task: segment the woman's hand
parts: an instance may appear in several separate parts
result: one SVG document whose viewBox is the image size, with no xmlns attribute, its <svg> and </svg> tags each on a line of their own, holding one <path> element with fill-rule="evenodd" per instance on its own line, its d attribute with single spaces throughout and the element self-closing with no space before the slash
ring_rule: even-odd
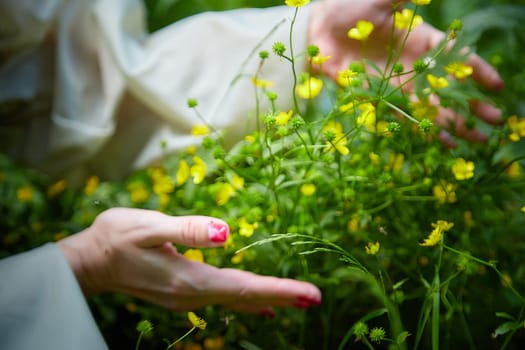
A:
<svg viewBox="0 0 525 350">
<path fill-rule="evenodd" d="M 394 11 L 405 1 L 379 0 L 324 0 L 313 5 L 311 21 L 309 29 L 309 42 L 318 46 L 322 54 L 331 56 L 330 60 L 323 64 L 323 73 L 335 79 L 339 70 L 347 69 L 349 64 L 354 61 L 363 59 L 363 52 L 366 57 L 384 68 L 388 57 Z M 412 67 L 414 61 L 420 58 L 427 52 L 438 45 L 444 38 L 445 34 L 426 23 L 422 23 L 411 32 L 399 60 L 406 67 Z M 482 142 L 486 140 L 486 136 L 476 129 L 471 130 L 466 127 L 464 118 L 451 109 L 440 108 L 436 123 L 446 129 L 453 129 L 455 134 L 471 141 Z M 473 77 L 478 83 L 486 88 L 497 91 L 503 87 L 503 82 L 497 72 L 485 61 L 475 54 L 471 54 L 467 63 L 473 67 Z M 501 117 L 501 111 L 489 104 L 476 101 L 471 101 L 471 111 L 482 120 L 490 124 L 497 124 Z M 374 29 L 367 41 L 364 51 L 362 42 L 348 38 L 347 33 L 349 29 L 355 27 L 358 20 L 366 20 L 374 23 Z M 394 39 L 398 45 L 407 32 L 395 29 L 394 34 Z"/>
<path fill-rule="evenodd" d="M 220 304 L 234 310 L 272 316 L 274 306 L 281 307 L 293 306 L 303 308 L 319 304 L 321 300 L 321 294 L 318 288 L 306 282 L 260 275 L 235 269 L 219 268 L 187 259 L 176 250 L 172 243 L 192 247 L 214 247 L 222 245 L 228 237 L 228 225 L 223 221 L 215 218 L 202 216 L 189 216 L 173 217 L 154 211 L 138 209 L 114 208 L 101 213 L 90 227 L 83 231 L 58 242 L 70 264 L 83 290 L 87 293 L 110 292 L 120 292 L 179 311 L 193 310 L 209 304 Z"/>
</svg>

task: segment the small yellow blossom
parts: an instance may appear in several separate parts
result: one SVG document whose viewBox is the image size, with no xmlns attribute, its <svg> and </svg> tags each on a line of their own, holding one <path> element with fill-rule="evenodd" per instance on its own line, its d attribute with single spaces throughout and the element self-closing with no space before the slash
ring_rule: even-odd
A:
<svg viewBox="0 0 525 350">
<path fill-rule="evenodd" d="M 452 62 L 445 66 L 445 71 L 453 76 L 458 79 L 463 79 L 473 74 L 473 67 L 465 64 L 462 62 Z"/>
<path fill-rule="evenodd" d="M 375 106 L 371 103 L 367 102 L 359 105 L 359 108 L 361 112 L 360 116 L 357 119 L 357 124 L 365 126 L 369 131 L 374 132 L 376 131 L 376 111 Z"/>
<path fill-rule="evenodd" d="M 194 155 L 196 153 L 197 149 L 195 146 L 191 145 L 186 148 L 186 153 L 190 155 Z"/>
<path fill-rule="evenodd" d="M 438 77 L 432 74 L 427 74 L 427 76 L 426 77 L 428 82 L 433 89 L 440 89 L 448 87 L 449 84 L 447 79 L 444 77 Z"/>
<path fill-rule="evenodd" d="M 410 105 L 412 114 L 417 120 L 427 119 L 431 121 L 435 120 L 439 110 L 436 105 L 430 103 L 428 99 L 423 99 L 425 100 L 420 100 L 411 102 Z"/>
<path fill-rule="evenodd" d="M 169 194 L 165 193 L 159 193 L 158 196 L 159 209 L 164 209 L 169 204 L 170 198 Z"/>
<path fill-rule="evenodd" d="M 164 176 L 158 176 L 153 179 L 153 192 L 157 194 L 158 195 L 167 194 L 172 193 L 175 187 L 175 184 L 173 180 L 170 176 L 166 175 L 162 175 Z"/>
<path fill-rule="evenodd" d="M 449 203 L 453 203 L 457 200 L 455 191 L 456 189 L 456 185 L 451 183 L 447 183 L 446 181 L 442 181 L 433 187 L 433 194 L 437 201 L 441 204 Z"/>
<path fill-rule="evenodd" d="M 525 215 L 525 206 L 520 209 L 522 213 L 524 213 Z"/>
<path fill-rule="evenodd" d="M 421 6 L 428 5 L 430 4 L 432 0 L 412 0 L 410 1 L 416 5 Z"/>
<path fill-rule="evenodd" d="M 201 262 L 201 263 L 204 262 L 204 256 L 201 250 L 197 249 L 189 249 L 183 254 L 185 258 L 192 261 Z"/>
<path fill-rule="evenodd" d="M 347 34 L 349 38 L 358 40 L 363 41 L 367 40 L 369 36 L 372 32 L 374 28 L 374 24 L 371 22 L 363 20 L 359 20 L 356 24 L 356 27 L 350 29 Z"/>
<path fill-rule="evenodd" d="M 289 110 L 291 111 L 285 112 L 282 111 L 277 114 L 275 118 L 275 124 L 278 125 L 282 126 L 287 125 L 287 124 L 289 120 L 292 116 L 293 114 L 293 110 Z"/>
<path fill-rule="evenodd" d="M 347 146 L 346 147 L 347 141 L 346 137 L 343 132 L 343 128 L 341 124 L 335 121 L 330 120 L 323 129 L 323 133 L 331 133 L 333 136 L 333 140 L 327 142 L 325 147 L 325 151 L 333 152 L 336 150 L 342 155 L 346 155 L 350 152 Z"/>
<path fill-rule="evenodd" d="M 57 181 L 50 186 L 49 187 L 47 191 L 47 197 L 50 199 L 54 198 L 65 190 L 67 184 L 66 180 L 62 179 Z"/>
<path fill-rule="evenodd" d="M 391 171 L 395 172 L 399 172 L 403 167 L 405 158 L 404 154 L 400 153 L 396 154 L 397 153 L 391 153 L 389 156 L 389 167 Z"/>
<path fill-rule="evenodd" d="M 522 172 L 520 165 L 518 162 L 512 162 L 507 168 L 506 166 L 505 172 L 508 176 L 513 177 L 517 177 L 521 176 Z"/>
<path fill-rule="evenodd" d="M 340 70 L 339 69 L 338 74 L 336 79 L 337 83 L 343 87 L 347 87 L 351 85 L 353 81 L 353 80 L 358 74 L 358 73 L 350 69 L 345 69 L 347 70 Z"/>
<path fill-rule="evenodd" d="M 413 10 L 409 9 L 404 9 L 400 12 L 395 12 L 394 17 L 394 24 L 396 28 L 403 30 L 412 30 L 423 23 L 423 19 L 420 15 L 415 15 Z"/>
<path fill-rule="evenodd" d="M 321 55 L 319 54 L 311 58 L 311 62 L 314 64 L 322 65 L 323 64 L 332 58 L 328 55 Z"/>
<path fill-rule="evenodd" d="M 474 175 L 475 166 L 473 162 L 469 161 L 464 160 L 466 159 L 461 158 L 457 158 L 451 169 L 454 176 L 458 181 L 465 180 L 472 178 Z"/>
<path fill-rule="evenodd" d="M 98 176 L 92 176 L 87 179 L 84 189 L 85 194 L 89 196 L 93 195 L 98 187 L 100 180 Z"/>
<path fill-rule="evenodd" d="M 245 181 L 244 178 L 236 174 L 232 177 L 232 181 L 231 182 L 234 188 L 237 189 L 243 189 Z"/>
<path fill-rule="evenodd" d="M 190 173 L 193 178 L 193 182 L 196 184 L 200 184 L 204 179 L 206 175 L 206 163 L 199 157 L 194 155 L 193 160 L 194 164 L 192 165 L 190 169 Z"/>
<path fill-rule="evenodd" d="M 313 195 L 316 191 L 316 187 L 315 185 L 310 183 L 305 183 L 307 184 L 303 184 L 300 189 L 301 193 L 305 196 L 309 196 Z"/>
<path fill-rule="evenodd" d="M 354 216 L 348 221 L 347 226 L 347 230 L 352 233 L 355 232 L 359 231 L 360 227 L 360 223 L 358 217 Z"/>
<path fill-rule="evenodd" d="M 198 328 L 202 330 L 206 329 L 207 324 L 205 320 L 199 317 L 194 313 L 192 312 L 188 312 L 187 317 L 188 315 L 188 319 L 191 323 L 193 327 Z"/>
<path fill-rule="evenodd" d="M 205 124 L 196 124 L 198 125 L 194 125 L 191 132 L 193 136 L 201 136 L 208 135 L 210 131 L 208 126 Z"/>
<path fill-rule="evenodd" d="M 451 229 L 454 225 L 453 223 L 442 220 L 439 220 L 435 223 L 431 223 L 434 228 L 428 237 L 419 245 L 424 246 L 433 246 L 437 244 L 441 241 L 443 237 L 443 233 Z"/>
<path fill-rule="evenodd" d="M 352 102 L 339 106 L 339 111 L 344 113 L 349 114 L 355 113 L 356 108 L 356 104 L 353 102 Z"/>
<path fill-rule="evenodd" d="M 374 165 L 378 165 L 380 160 L 380 156 L 377 153 L 371 152 L 370 151 L 369 156 L 370 162 Z"/>
<path fill-rule="evenodd" d="M 149 196 L 149 192 L 144 186 L 142 183 L 133 183 L 128 186 L 128 190 L 130 193 L 131 200 L 133 203 L 137 203 L 137 204 L 146 202 Z"/>
<path fill-rule="evenodd" d="M 273 84 L 274 83 L 268 80 L 258 79 L 256 77 L 252 77 L 252 82 L 255 86 L 265 88 L 271 87 Z"/>
<path fill-rule="evenodd" d="M 290 7 L 301 7 L 306 5 L 311 1 L 309 0 L 285 0 L 285 4 Z"/>
<path fill-rule="evenodd" d="M 254 143 L 256 139 L 257 138 L 253 135 L 246 135 L 244 139 L 247 143 Z"/>
<path fill-rule="evenodd" d="M 250 237 L 253 235 L 254 231 L 258 226 L 258 222 L 253 223 L 249 223 L 246 219 L 246 218 L 243 217 L 239 219 L 239 233 L 241 236 Z"/>
<path fill-rule="evenodd" d="M 509 139 L 514 142 L 518 142 L 522 137 L 525 137 L 525 118 L 519 118 L 515 115 L 512 116 L 507 119 L 507 124 L 508 126 L 510 131 L 509 135 Z"/>
<path fill-rule="evenodd" d="M 244 260 L 245 254 L 244 252 L 239 252 L 232 256 L 231 260 L 231 263 L 235 264 L 239 264 L 240 263 Z"/>
<path fill-rule="evenodd" d="M 190 175 L 190 168 L 186 161 L 182 159 L 182 160 L 179 161 L 179 166 L 176 175 L 176 180 L 178 185 L 181 185 L 185 183 L 188 179 Z"/>
<path fill-rule="evenodd" d="M 376 255 L 379 251 L 380 247 L 380 243 L 379 242 L 375 242 L 375 243 L 370 242 L 365 246 L 365 250 L 366 254 L 372 255 Z"/>
<path fill-rule="evenodd" d="M 310 99 L 314 98 L 319 95 L 321 91 L 323 86 L 323 82 L 321 79 L 314 77 L 308 77 L 304 83 L 297 85 L 295 91 L 297 95 L 301 98 L 306 99 Z"/>
<path fill-rule="evenodd" d="M 227 183 L 222 183 L 219 188 L 215 196 L 216 203 L 220 206 L 224 205 L 229 201 L 231 197 L 235 195 L 235 190 L 233 186 L 231 184 Z"/>
</svg>

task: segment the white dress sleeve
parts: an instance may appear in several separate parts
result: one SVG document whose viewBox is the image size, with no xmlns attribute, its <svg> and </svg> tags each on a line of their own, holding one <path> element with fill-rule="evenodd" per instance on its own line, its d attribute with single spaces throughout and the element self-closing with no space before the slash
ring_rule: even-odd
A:
<svg viewBox="0 0 525 350">
<path fill-rule="evenodd" d="M 93 318 L 89 308 L 72 271 L 65 257 L 55 244 L 50 243 L 33 250 L 0 260 L 0 330 L 0 349 L 5 350 L 47 349 L 64 350 L 74 349 L 83 350 L 90 350 L 107 349 L 107 346 Z"/>
<path fill-rule="evenodd" d="M 42 28 L 49 31 L 24 59 L 23 65 L 13 59 L 10 66 L 27 72 L 16 81 L 12 70 L 0 70 L 0 102 L 33 84 L 44 85 L 42 78 L 52 78 L 52 101 L 49 111 L 49 126 L 25 128 L 27 135 L 18 150 L 22 157 L 41 164 L 50 173 L 76 172 L 80 175 L 92 173 L 111 178 L 119 178 L 136 169 L 145 167 L 162 158 L 166 153 L 177 151 L 200 142 L 191 135 L 191 127 L 202 122 L 187 105 L 188 98 L 197 98 L 199 112 L 213 128 L 227 132 L 227 140 L 234 141 L 254 129 L 255 111 L 255 94 L 250 78 L 258 70 L 260 49 L 270 51 L 270 57 L 264 65 L 261 78 L 274 82 L 271 89 L 278 94 L 278 107 L 286 111 L 291 107 L 293 78 L 290 64 L 272 53 L 272 44 L 280 40 L 289 48 L 289 31 L 294 8 L 283 6 L 264 9 L 244 9 L 199 14 L 177 22 L 152 34 L 146 32 L 142 2 L 138 0 L 70 0 L 49 8 L 47 18 L 54 23 Z M 310 7 L 300 9 L 295 25 L 293 46 L 296 53 L 304 52 Z M 2 92 L 3 84 L 9 85 L 9 96 Z M 60 1 L 43 0 L 43 4 Z M 16 0 L 23 3 L 35 2 L 28 0 Z M 35 60 L 37 54 L 45 59 Z M 262 112 L 269 106 L 262 104 Z"/>
</svg>

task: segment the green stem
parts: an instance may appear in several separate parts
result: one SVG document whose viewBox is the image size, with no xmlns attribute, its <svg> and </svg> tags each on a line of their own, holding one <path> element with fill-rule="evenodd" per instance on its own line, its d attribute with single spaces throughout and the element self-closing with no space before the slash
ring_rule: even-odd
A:
<svg viewBox="0 0 525 350">
<path fill-rule="evenodd" d="M 181 337 L 174 341 L 173 343 L 169 344 L 166 350 L 168 350 L 181 341 L 191 334 L 196 328 L 194 325 L 186 334 L 185 334 Z"/>
</svg>

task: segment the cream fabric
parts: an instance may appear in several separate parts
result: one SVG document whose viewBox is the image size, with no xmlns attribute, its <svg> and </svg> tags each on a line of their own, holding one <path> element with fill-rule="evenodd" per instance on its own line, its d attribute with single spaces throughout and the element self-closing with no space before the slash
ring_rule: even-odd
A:
<svg viewBox="0 0 525 350">
<path fill-rule="evenodd" d="M 262 78 L 275 82 L 272 89 L 278 93 L 278 106 L 287 111 L 291 105 L 292 74 L 289 63 L 275 56 L 270 49 L 274 42 L 281 41 L 288 47 L 290 22 L 295 9 L 283 6 L 266 9 L 244 9 L 200 14 L 175 23 L 152 34 L 146 32 L 144 9 L 140 0 L 0 0 L 0 105 L 19 106 L 0 131 L 0 143 L 2 151 L 56 176 L 81 178 L 93 174 L 108 178 L 121 178 L 132 171 L 153 164 L 166 154 L 200 142 L 190 134 L 192 126 L 201 122 L 186 103 L 188 98 L 197 98 L 199 112 L 214 128 L 227 131 L 227 139 L 233 143 L 253 127 L 255 102 L 253 86 L 250 79 L 259 65 L 258 51 L 268 50 L 271 58 L 263 66 Z M 305 51 L 309 7 L 300 8 L 296 24 L 294 49 L 296 53 Z"/>
<path fill-rule="evenodd" d="M 5 350 L 47 349 L 64 350 L 93 350 L 106 349 L 107 346 L 99 331 L 75 278 L 65 257 L 56 245 L 50 243 L 28 252 L 0 260 L 0 330 L 0 349 Z"/>
</svg>

